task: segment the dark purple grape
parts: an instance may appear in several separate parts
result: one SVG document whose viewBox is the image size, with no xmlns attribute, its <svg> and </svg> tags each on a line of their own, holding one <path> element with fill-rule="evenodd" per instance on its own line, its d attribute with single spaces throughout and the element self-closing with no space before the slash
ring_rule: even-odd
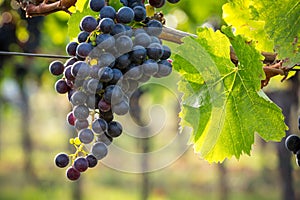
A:
<svg viewBox="0 0 300 200">
<path fill-rule="evenodd" d="M 115 19 L 116 13 L 115 9 L 113 7 L 109 6 L 104 6 L 100 11 L 100 17 L 101 19 L 106 18 L 108 18 Z"/>
<path fill-rule="evenodd" d="M 92 130 L 88 129 L 83 129 L 79 131 L 78 136 L 79 139 L 82 143 L 87 144 L 91 143 L 93 141 L 94 137 L 94 132 L 93 134 Z"/>
<path fill-rule="evenodd" d="M 118 37 L 118 36 L 125 35 L 126 33 L 126 29 L 124 25 L 120 23 L 117 24 L 116 23 L 112 29 L 111 34 L 112 35 Z"/>
<path fill-rule="evenodd" d="M 96 160 L 100 160 L 106 156 L 108 152 L 107 146 L 102 142 L 95 142 L 97 143 L 93 143 L 95 144 L 93 145 L 91 150 L 93 155 L 98 159 Z"/>
<path fill-rule="evenodd" d="M 64 65 L 65 65 L 65 67 L 71 66 L 72 65 L 76 62 L 78 61 L 76 57 L 72 57 L 66 61 Z M 75 52 L 76 54 L 76 49 Z"/>
<path fill-rule="evenodd" d="M 76 49 L 78 45 L 78 43 L 76 42 L 71 42 L 67 44 L 66 49 L 67 54 L 71 56 L 76 56 Z"/>
<path fill-rule="evenodd" d="M 113 70 L 111 68 L 107 67 L 103 67 L 102 69 L 101 67 L 98 73 L 98 75 L 100 79 L 100 81 L 105 82 L 110 82 L 108 81 L 112 80 L 113 76 Z"/>
<path fill-rule="evenodd" d="M 133 22 L 134 16 L 134 11 L 129 7 L 123 6 L 125 7 L 121 7 L 118 11 L 116 15 L 116 18 L 119 23 L 123 23 L 126 24 L 131 22 L 132 20 Z"/>
<path fill-rule="evenodd" d="M 157 62 L 155 60 L 149 59 L 150 60 L 146 60 L 143 64 L 142 66 L 143 70 L 143 73 L 146 75 L 151 76 L 157 73 L 159 68 Z"/>
<path fill-rule="evenodd" d="M 76 50 L 76 54 L 82 58 L 86 58 L 90 53 L 93 49 L 93 46 L 89 43 L 83 42 L 78 45 Z"/>
<path fill-rule="evenodd" d="M 76 119 L 83 120 L 83 119 L 87 119 L 89 115 L 89 111 L 88 107 L 87 107 L 84 105 L 77 105 L 79 106 L 75 106 L 73 109 L 73 113 Z"/>
<path fill-rule="evenodd" d="M 85 129 L 89 127 L 89 123 L 87 119 L 79 119 L 81 120 L 77 119 L 76 118 L 75 123 L 74 125 L 77 130 L 80 130 Z"/>
<path fill-rule="evenodd" d="M 161 8 L 163 5 L 164 7 L 165 1 L 166 0 L 149 0 L 149 4 L 152 6 L 156 8 Z"/>
<path fill-rule="evenodd" d="M 181 0 L 167 0 L 168 2 L 174 4 L 179 2 Z"/>
<path fill-rule="evenodd" d="M 130 57 L 129 54 L 124 54 L 122 55 L 116 59 L 115 66 L 117 68 L 122 70 L 123 69 L 127 68 L 131 63 Z"/>
<path fill-rule="evenodd" d="M 113 77 L 111 81 L 108 83 L 113 84 L 117 84 L 118 82 L 123 76 L 122 72 L 118 69 L 114 68 L 113 71 Z"/>
<path fill-rule="evenodd" d="M 95 120 L 94 121 L 92 124 L 92 129 L 95 133 L 100 134 L 106 132 L 108 128 L 108 126 L 107 122 L 103 119 L 100 118 Z"/>
<path fill-rule="evenodd" d="M 147 28 L 146 30 L 149 35 L 154 36 L 159 36 L 161 34 L 162 30 L 162 26 L 161 22 L 160 22 L 156 20 L 151 20 L 146 24 Z"/>
<path fill-rule="evenodd" d="M 121 35 L 123 36 L 118 37 L 116 41 L 116 47 L 119 53 L 122 54 L 127 53 L 131 51 L 133 46 L 133 42 L 132 42 L 131 38 L 126 35 Z"/>
<path fill-rule="evenodd" d="M 115 45 L 115 41 L 114 37 L 109 34 L 99 34 L 96 39 L 97 48 L 104 49 L 110 49 L 114 47 Z"/>
<path fill-rule="evenodd" d="M 100 11 L 105 5 L 105 0 L 90 0 L 89 3 L 89 5 L 92 11 L 93 10 L 95 12 L 100 12 Z"/>
<path fill-rule="evenodd" d="M 163 53 L 163 49 L 162 45 L 161 45 L 157 43 L 154 43 L 150 44 L 147 48 L 147 54 L 150 59 L 158 60 L 162 57 L 164 52 Z"/>
<path fill-rule="evenodd" d="M 147 54 L 147 50 L 142 46 L 138 45 L 136 46 L 134 46 L 132 51 L 131 54 L 130 59 L 131 57 L 131 61 L 137 64 L 139 64 L 143 63 L 143 62 L 146 58 Z"/>
<path fill-rule="evenodd" d="M 140 45 L 144 47 L 148 47 L 151 43 L 151 37 L 146 33 L 139 33 L 141 34 L 137 34 L 134 39 L 134 45 Z"/>
<path fill-rule="evenodd" d="M 143 74 L 143 70 L 142 66 L 133 64 L 132 65 L 131 63 L 130 68 L 124 75 L 124 76 L 126 79 L 137 80 L 141 78 Z"/>
<path fill-rule="evenodd" d="M 86 42 L 87 42 L 88 38 L 90 34 L 91 33 L 84 31 L 82 31 L 78 34 L 77 39 L 79 43 Z"/>
<path fill-rule="evenodd" d="M 55 163 L 57 167 L 62 168 L 66 167 L 69 163 L 70 161 L 69 156 L 65 153 L 60 153 L 56 155 L 55 159 Z"/>
<path fill-rule="evenodd" d="M 92 16 L 86 16 L 84 17 L 83 17 L 80 23 L 80 27 L 83 31 L 90 32 L 94 31 L 98 25 L 98 23 L 96 19 Z"/>
<path fill-rule="evenodd" d="M 100 110 L 100 117 L 106 121 L 107 122 L 111 122 L 114 118 L 112 111 L 111 110 L 107 112 L 101 112 Z"/>
<path fill-rule="evenodd" d="M 67 67 L 66 67 L 64 71 L 64 75 L 67 80 L 70 81 L 74 81 L 75 79 L 75 78 L 72 74 L 71 69 L 72 71 L 72 65 Z"/>
<path fill-rule="evenodd" d="M 129 109 L 129 105 L 127 101 L 121 101 L 120 103 L 116 104 L 115 103 L 112 107 L 112 110 L 115 114 L 120 115 L 124 115 L 128 113 Z"/>
<path fill-rule="evenodd" d="M 134 20 L 138 22 L 140 22 L 146 19 L 146 9 L 144 7 L 140 6 L 136 6 L 133 8 L 134 14 Z"/>
<path fill-rule="evenodd" d="M 114 21 L 110 18 L 102 18 L 99 23 L 100 29 L 103 33 L 110 33 L 115 24 Z"/>
<path fill-rule="evenodd" d="M 171 74 L 172 70 L 172 64 L 167 60 L 162 60 L 158 62 L 158 71 L 154 76 L 154 77 L 159 78 L 169 76 L 167 75 Z"/>
<path fill-rule="evenodd" d="M 84 92 L 80 91 L 77 91 L 73 93 L 71 97 L 70 102 L 71 102 L 73 106 L 80 105 L 81 105 L 85 104 L 87 97 L 87 96 Z"/>
<path fill-rule="evenodd" d="M 102 99 L 101 99 L 98 104 L 98 107 L 100 111 L 105 112 L 109 111 L 111 108 L 111 104 Z"/>
<path fill-rule="evenodd" d="M 295 155 L 296 153 L 296 152 L 300 150 L 300 140 L 299 136 L 295 135 L 289 135 L 286 139 L 285 144 L 286 148 L 290 151 L 292 151 Z"/>
<path fill-rule="evenodd" d="M 119 122 L 115 121 L 112 121 L 108 123 L 108 131 L 107 133 L 109 136 L 114 138 L 115 137 L 119 137 L 122 133 L 123 129 L 121 124 Z"/>
<path fill-rule="evenodd" d="M 103 53 L 100 55 L 98 61 L 99 59 L 99 63 L 98 63 L 100 67 L 113 67 L 115 64 L 115 57 L 110 53 L 107 52 Z"/>
<path fill-rule="evenodd" d="M 109 145 L 112 143 L 113 139 L 112 137 L 108 136 L 106 132 L 104 133 L 103 133 L 97 136 L 96 140 L 98 141 L 96 142 L 102 142 L 108 146 Z"/>
<path fill-rule="evenodd" d="M 74 112 L 70 112 L 67 116 L 67 121 L 70 125 L 74 126 L 75 125 L 75 121 L 76 119 L 73 113 Z"/>
<path fill-rule="evenodd" d="M 52 75 L 58 76 L 63 74 L 64 70 L 64 64 L 60 61 L 55 61 L 51 62 L 49 66 L 49 70 Z"/>
<path fill-rule="evenodd" d="M 70 88 L 65 80 L 62 79 L 58 80 L 55 84 L 55 88 L 56 92 L 60 94 L 64 94 L 67 93 L 70 89 Z"/>
<path fill-rule="evenodd" d="M 79 179 L 80 177 L 80 172 L 74 168 L 73 167 L 69 167 L 66 172 L 66 175 L 69 180 L 74 181 Z"/>
<path fill-rule="evenodd" d="M 95 167 L 97 165 L 98 161 L 96 157 L 91 154 L 90 154 L 86 156 L 86 160 L 88 161 L 88 167 L 91 168 Z"/>
<path fill-rule="evenodd" d="M 171 54 L 171 50 L 168 46 L 164 45 L 162 46 L 163 48 L 163 56 L 161 58 L 162 60 L 166 60 L 170 58 Z"/>
<path fill-rule="evenodd" d="M 79 158 L 76 158 L 74 162 L 73 167 L 80 172 L 83 172 L 87 170 L 88 168 L 89 163 L 88 162 L 86 159 L 87 158 L 81 157 L 77 157 Z"/>
</svg>

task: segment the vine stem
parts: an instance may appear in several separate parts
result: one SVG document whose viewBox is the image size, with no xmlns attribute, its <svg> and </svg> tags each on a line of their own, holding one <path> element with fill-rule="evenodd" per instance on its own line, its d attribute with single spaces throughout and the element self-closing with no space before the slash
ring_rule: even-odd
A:
<svg viewBox="0 0 300 200">
<path fill-rule="evenodd" d="M 171 42 L 179 44 L 180 44 L 184 43 L 182 41 L 183 38 L 188 36 L 192 37 L 197 38 L 197 35 L 185 32 L 179 30 L 164 26 L 161 35 L 159 36 L 161 40 L 162 39 Z M 272 63 L 276 60 L 277 54 L 275 53 L 265 52 L 261 52 L 261 54 L 265 57 L 264 62 L 265 63 Z M 230 57 L 231 59 L 235 64 L 238 63 L 238 60 L 236 55 L 232 47 L 230 47 Z"/>
<path fill-rule="evenodd" d="M 72 57 L 68 56 L 58 55 L 48 54 L 44 54 L 28 53 L 14 52 L 0 51 L 0 55 L 11 56 L 19 56 L 34 57 L 51 58 L 64 59 L 68 59 Z"/>
</svg>

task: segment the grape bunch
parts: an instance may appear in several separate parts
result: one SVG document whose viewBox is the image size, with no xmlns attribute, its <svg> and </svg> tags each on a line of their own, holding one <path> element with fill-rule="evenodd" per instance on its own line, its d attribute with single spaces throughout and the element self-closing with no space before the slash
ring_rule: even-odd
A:
<svg viewBox="0 0 300 200">
<path fill-rule="evenodd" d="M 296 158 L 296 162 L 299 167 L 300 167 L 300 137 L 294 134 L 290 135 L 286 138 L 285 145 L 287 149 L 295 154 Z"/>
<path fill-rule="evenodd" d="M 72 106 L 72 110 L 67 116 L 67 122 L 77 130 L 77 135 L 70 139 L 70 143 L 75 146 L 76 151 L 72 154 L 60 153 L 56 156 L 55 161 L 56 166 L 63 168 L 67 167 L 66 175 L 69 180 L 77 180 L 82 172 L 97 165 L 98 161 L 104 158 L 108 153 L 108 147 L 114 140 L 122 134 L 123 129 L 121 124 L 114 120 L 114 114 L 119 115 L 125 115 L 129 110 L 129 101 L 130 97 L 140 84 L 147 82 L 151 77 L 159 78 L 168 76 L 172 71 L 172 66 L 170 58 L 171 54 L 170 48 L 162 43 L 158 36 L 162 33 L 163 26 L 161 22 L 147 15 L 146 6 L 156 7 L 153 2 L 159 1 L 150 1 L 150 5 L 144 5 L 144 1 L 140 0 L 119 0 L 124 5 L 117 11 L 103 0 L 90 0 L 89 5 L 90 9 L 100 14 L 96 17 L 92 16 L 84 16 L 79 24 L 80 30 L 76 41 L 71 41 L 66 47 L 66 52 L 72 57 L 64 63 L 60 61 L 53 61 L 49 66 L 49 71 L 56 76 L 63 76 L 55 84 L 55 90 L 60 94 L 67 94 L 69 100 Z M 179 1 L 168 1 L 174 3 Z"/>
</svg>

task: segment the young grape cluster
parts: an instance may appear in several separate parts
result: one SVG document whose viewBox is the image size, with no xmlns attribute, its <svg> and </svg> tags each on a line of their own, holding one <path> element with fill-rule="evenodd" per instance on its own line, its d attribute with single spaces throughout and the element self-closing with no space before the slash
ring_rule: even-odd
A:
<svg viewBox="0 0 300 200">
<path fill-rule="evenodd" d="M 300 137 L 294 134 L 293 135 L 289 135 L 286 140 L 285 143 L 286 148 L 290 151 L 294 153 L 292 154 L 295 154 L 296 158 L 296 162 L 299 167 L 300 167 Z"/>
<path fill-rule="evenodd" d="M 158 36 L 162 33 L 163 26 L 161 22 L 147 15 L 146 6 L 151 6 L 156 7 L 157 2 L 163 5 L 166 1 L 149 1 L 150 5 L 144 5 L 143 0 L 119 0 L 124 5 L 117 11 L 103 0 L 90 0 L 89 5 L 90 9 L 99 13 L 99 17 L 89 16 L 83 17 L 79 25 L 81 32 L 78 34 L 77 41 L 70 42 L 66 47 L 66 52 L 72 57 L 64 63 L 60 61 L 53 61 L 49 67 L 49 71 L 56 76 L 63 76 L 55 84 L 56 91 L 61 94 L 68 93 L 68 98 L 72 106 L 72 110 L 67 116 L 67 120 L 70 125 L 75 127 L 77 131 L 76 137 L 70 139 L 70 143 L 76 148 L 76 152 L 72 154 L 60 153 L 56 156 L 55 161 L 56 166 L 63 168 L 69 166 L 66 172 L 68 180 L 77 180 L 82 172 L 97 165 L 98 161 L 104 158 L 108 153 L 108 146 L 112 143 L 113 139 L 119 137 L 122 133 L 122 125 L 118 122 L 114 120 L 114 114 L 121 115 L 125 115 L 129 110 L 129 100 L 131 95 L 139 86 L 139 84 L 146 82 L 152 77 L 159 78 L 168 76 L 172 71 L 172 65 L 170 60 L 171 52 L 170 48 L 162 43 Z M 168 1 L 174 3 L 179 1 Z"/>
</svg>

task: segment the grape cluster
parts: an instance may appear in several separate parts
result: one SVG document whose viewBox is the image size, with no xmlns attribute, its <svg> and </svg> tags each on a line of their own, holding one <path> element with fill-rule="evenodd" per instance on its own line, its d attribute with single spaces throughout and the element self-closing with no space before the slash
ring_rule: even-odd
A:
<svg viewBox="0 0 300 200">
<path fill-rule="evenodd" d="M 66 172 L 68 180 L 77 180 L 80 176 L 80 174 L 88 169 L 96 166 L 98 161 L 104 158 L 108 153 L 108 146 L 112 143 L 113 139 L 119 137 L 122 133 L 122 125 L 118 122 L 114 120 L 114 114 L 121 115 L 125 115 L 129 110 L 129 101 L 130 97 L 140 84 L 146 82 L 152 77 L 159 78 L 168 76 L 172 71 L 172 66 L 170 58 L 171 54 L 170 48 L 162 43 L 158 36 L 162 33 L 163 26 L 161 22 L 150 17 L 147 17 L 146 6 L 142 0 L 121 0 L 123 7 L 116 11 L 113 7 L 106 5 L 105 0 L 90 0 L 89 5 L 91 10 L 99 13 L 99 17 L 89 16 L 83 17 L 79 25 L 81 32 L 78 34 L 77 41 L 70 42 L 66 47 L 66 52 L 72 57 L 64 63 L 60 61 L 53 61 L 49 67 L 49 71 L 56 76 L 63 76 L 55 84 L 56 91 L 61 94 L 68 93 L 68 98 L 72 106 L 72 110 L 67 116 L 67 120 L 70 125 L 75 127 L 78 133 L 75 137 L 70 139 L 70 143 L 76 148 L 76 152 L 72 154 L 61 153 L 56 156 L 55 161 L 56 166 L 63 168 L 70 165 Z"/>
<path fill-rule="evenodd" d="M 292 135 L 290 135 L 286 138 L 285 145 L 287 149 L 295 154 L 296 158 L 296 162 L 299 167 L 300 167 L 300 137 L 294 134 Z"/>
</svg>

